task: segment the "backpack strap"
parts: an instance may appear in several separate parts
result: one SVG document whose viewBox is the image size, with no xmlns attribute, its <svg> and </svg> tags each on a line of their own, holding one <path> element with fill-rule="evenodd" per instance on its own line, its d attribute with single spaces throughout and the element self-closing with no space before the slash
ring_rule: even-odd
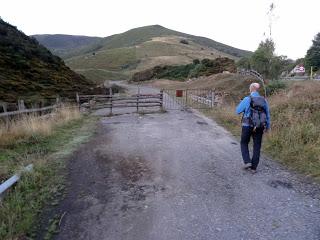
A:
<svg viewBox="0 0 320 240">
<path fill-rule="evenodd" d="M 252 104 L 253 100 L 253 97 L 250 95 L 252 94 L 249 95 L 250 99 L 250 111 L 253 107 L 253 102 Z"/>
<path fill-rule="evenodd" d="M 251 93 L 248 97 L 250 98 L 249 108 L 253 107 L 251 106 L 252 104 L 252 98 Z M 241 120 L 241 124 L 244 123 L 244 118 L 245 112 L 243 112 Z M 248 124 L 250 124 L 249 121 Z M 251 112 L 251 109 L 250 110 Z"/>
</svg>

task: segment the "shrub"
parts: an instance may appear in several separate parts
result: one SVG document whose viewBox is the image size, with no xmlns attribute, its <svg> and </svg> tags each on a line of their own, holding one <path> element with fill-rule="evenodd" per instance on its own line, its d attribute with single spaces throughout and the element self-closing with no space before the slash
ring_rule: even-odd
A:
<svg viewBox="0 0 320 240">
<path fill-rule="evenodd" d="M 206 58 L 202 60 L 201 63 L 202 64 L 207 67 L 212 67 L 213 65 L 214 60 L 211 60 Z"/>
<path fill-rule="evenodd" d="M 181 42 L 179 43 L 186 44 L 188 45 L 189 43 L 187 40 L 183 39 L 179 41 Z"/>
<path fill-rule="evenodd" d="M 194 65 L 200 64 L 200 60 L 198 59 L 194 59 L 193 62 Z"/>
<path fill-rule="evenodd" d="M 278 81 L 270 81 L 270 82 L 266 87 L 266 91 L 268 96 L 272 95 L 280 90 L 285 89 L 287 86 L 285 82 L 277 80 Z"/>
</svg>

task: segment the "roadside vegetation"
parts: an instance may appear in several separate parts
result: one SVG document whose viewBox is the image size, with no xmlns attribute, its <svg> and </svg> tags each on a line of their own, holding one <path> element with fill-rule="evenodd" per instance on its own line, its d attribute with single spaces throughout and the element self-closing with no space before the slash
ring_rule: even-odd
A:
<svg viewBox="0 0 320 240">
<path fill-rule="evenodd" d="M 6 193 L 1 203 L 0 214 L 0 239 L 27 239 L 35 237 L 38 227 L 41 212 L 45 206 L 56 205 L 64 194 L 65 183 L 64 179 L 65 175 L 64 169 L 66 166 L 66 157 L 75 150 L 78 145 L 88 139 L 94 131 L 94 124 L 97 119 L 90 117 L 83 117 L 79 112 L 77 108 L 71 108 L 60 110 L 51 115 L 46 115 L 42 117 L 32 116 L 28 116 L 10 123 L 10 127 L 7 131 L 5 126 L 1 125 L 0 140 L 0 181 L 2 182 L 27 165 L 32 163 L 35 166 L 33 172 L 24 174 L 19 182 Z"/>
<path fill-rule="evenodd" d="M 137 81 L 144 81 L 154 79 L 163 79 L 178 80 L 183 81 L 189 78 L 195 78 L 201 76 L 208 76 L 214 74 L 221 73 L 224 71 L 232 72 L 236 72 L 236 68 L 234 60 L 227 58 L 217 58 L 213 60 L 211 59 L 202 59 L 201 61 L 198 59 L 193 60 L 193 63 L 184 65 L 175 65 L 157 66 L 151 69 L 135 73 L 130 81 L 136 82 Z"/>
<path fill-rule="evenodd" d="M 320 116 L 320 81 L 315 81 L 307 80 L 298 82 L 280 81 L 269 81 L 266 87 L 268 96 L 267 97 L 271 110 L 271 116 L 272 124 L 270 133 L 265 136 L 263 145 L 265 154 L 269 155 L 276 160 L 297 171 L 314 178 L 320 181 Z M 164 80 L 157 80 L 150 83 L 155 87 L 170 89 L 193 89 L 202 88 L 216 89 L 216 91 L 225 93 L 223 104 L 212 109 L 203 111 L 206 115 L 214 119 L 239 138 L 241 131 L 241 116 L 235 115 L 235 109 L 237 105 L 243 97 L 249 95 L 249 87 L 250 83 L 258 81 L 254 78 L 249 76 L 241 76 L 237 74 L 217 74 L 211 76 L 199 78 L 189 82 L 183 82 Z"/>
<path fill-rule="evenodd" d="M 290 167 L 316 179 L 320 181 L 320 110 L 320 81 L 310 81 L 293 82 L 271 81 L 267 84 L 266 89 L 269 96 L 269 100 L 271 112 L 272 129 L 265 139 L 264 150 L 269 155 Z M 283 56 L 277 56 L 274 54 L 275 46 L 271 38 L 261 42 L 257 50 L 249 57 L 243 58 L 238 62 L 238 66 L 248 69 L 252 68 L 258 70 L 267 79 L 278 79 L 283 71 L 290 71 L 296 64 L 301 63 L 305 64 L 309 73 L 312 66 L 315 72 L 320 68 L 320 32 L 315 37 L 312 45 L 307 52 L 305 58 L 293 61 Z M 234 115 L 234 110 L 239 101 L 232 101 L 226 106 L 211 113 L 217 120 L 237 135 L 240 133 L 240 122 L 240 118 Z M 238 95 L 239 99 L 245 95 Z"/>
<path fill-rule="evenodd" d="M 303 82 L 297 82 L 289 85 L 280 91 L 275 91 L 268 99 L 270 105 L 272 125 L 270 133 L 266 135 L 263 146 L 265 153 L 289 167 L 313 178 L 320 180 L 320 101 L 320 83 L 313 81 L 307 81 Z M 235 109 L 237 102 L 233 102 L 226 106 L 222 106 L 211 111 L 205 113 L 212 117 L 229 130 L 236 136 L 240 136 L 241 126 L 241 116 L 235 116 Z"/>
</svg>

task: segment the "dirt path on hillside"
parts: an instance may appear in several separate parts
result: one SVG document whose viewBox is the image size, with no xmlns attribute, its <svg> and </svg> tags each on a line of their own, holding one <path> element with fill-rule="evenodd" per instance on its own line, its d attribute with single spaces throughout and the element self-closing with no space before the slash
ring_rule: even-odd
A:
<svg viewBox="0 0 320 240">
<path fill-rule="evenodd" d="M 243 239 L 320 240 L 320 197 L 316 185 L 304 183 L 293 174 L 269 160 L 263 159 L 260 171 L 254 176 L 242 170 L 239 145 L 229 133 L 214 122 L 190 111 L 179 110 L 145 115 L 132 114 L 101 118 L 96 136 L 76 152 L 69 163 L 70 172 L 68 194 L 65 200 L 57 207 L 57 211 L 65 214 L 62 220 L 60 232 L 55 239 L 63 240 L 80 239 L 100 240 L 105 239 L 120 240 L 130 240 L 221 239 L 228 240 Z"/>
</svg>

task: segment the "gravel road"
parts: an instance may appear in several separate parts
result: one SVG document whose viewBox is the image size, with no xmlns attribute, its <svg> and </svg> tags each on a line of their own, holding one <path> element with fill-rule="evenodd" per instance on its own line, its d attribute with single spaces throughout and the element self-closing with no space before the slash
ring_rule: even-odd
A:
<svg viewBox="0 0 320 240">
<path fill-rule="evenodd" d="M 309 183 L 270 160 L 264 158 L 257 174 L 253 175 L 241 169 L 242 164 L 238 142 L 225 130 L 213 121 L 204 117 L 195 111 L 180 110 L 163 113 L 122 115 L 102 118 L 98 127 L 98 132 L 92 140 L 81 147 L 73 156 L 69 163 L 69 192 L 66 198 L 57 208 L 57 212 L 66 212 L 62 220 L 60 232 L 55 238 L 60 240 L 81 239 L 100 240 L 104 239 L 125 240 L 158 240 L 217 239 L 236 240 L 240 239 L 303 240 L 320 240 L 320 205 L 319 186 Z"/>
</svg>

